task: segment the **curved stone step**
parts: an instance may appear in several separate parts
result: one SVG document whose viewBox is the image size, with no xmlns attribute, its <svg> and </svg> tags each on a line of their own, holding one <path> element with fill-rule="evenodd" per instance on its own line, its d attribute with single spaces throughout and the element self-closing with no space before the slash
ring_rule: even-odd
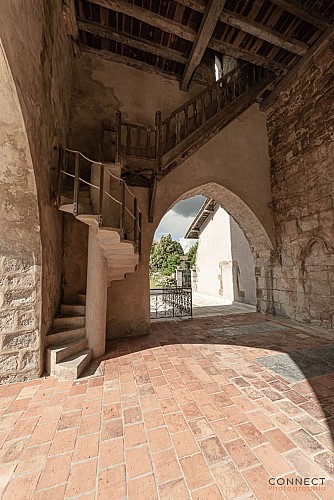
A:
<svg viewBox="0 0 334 500">
<path fill-rule="evenodd" d="M 48 347 L 46 351 L 46 366 L 47 370 L 50 375 L 55 375 L 55 365 L 71 357 L 72 356 L 85 350 L 88 348 L 88 340 L 85 338 L 83 338 L 74 342 L 69 342 L 62 344 Z"/>
<path fill-rule="evenodd" d="M 77 295 L 76 293 L 76 298 L 78 303 L 82 304 L 86 304 L 86 294 L 78 293 Z"/>
<path fill-rule="evenodd" d="M 85 214 L 92 214 L 92 207 L 90 206 L 91 207 L 81 204 L 79 201 L 78 208 L 78 213 Z M 59 210 L 64 211 L 64 212 L 73 214 L 74 212 L 74 210 L 73 203 L 67 203 L 69 204 L 64 204 L 59 207 Z"/>
<path fill-rule="evenodd" d="M 87 349 L 77 353 L 62 361 L 56 364 L 54 370 L 54 376 L 60 379 L 67 380 L 73 380 L 77 379 L 89 364 L 91 360 L 91 350 Z"/>
<path fill-rule="evenodd" d="M 85 325 L 85 316 L 76 315 L 70 316 L 62 316 L 60 315 L 53 319 L 53 327 L 54 329 L 67 328 L 75 328 L 84 327 Z"/>
<path fill-rule="evenodd" d="M 86 331 L 85 327 L 72 328 L 70 327 L 68 328 L 64 327 L 62 328 L 54 329 L 46 335 L 46 346 L 53 346 L 57 345 L 71 341 L 77 341 L 85 337 Z"/>
<path fill-rule="evenodd" d="M 86 306 L 82 304 L 62 304 L 60 307 L 60 314 L 63 315 L 73 315 L 71 314 L 80 315 L 85 315 L 86 310 Z"/>
</svg>

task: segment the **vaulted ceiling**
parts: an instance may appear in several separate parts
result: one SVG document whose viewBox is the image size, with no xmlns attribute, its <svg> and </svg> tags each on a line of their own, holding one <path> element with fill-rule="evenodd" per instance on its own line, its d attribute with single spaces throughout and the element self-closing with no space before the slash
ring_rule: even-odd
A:
<svg viewBox="0 0 334 500">
<path fill-rule="evenodd" d="M 180 79 L 181 88 L 186 89 L 196 69 L 203 57 L 213 59 L 213 55 L 229 55 L 237 58 L 274 71 L 281 78 L 310 54 L 314 48 L 333 37 L 334 1 L 331 0 L 229 0 L 75 0 L 78 32 L 80 44 L 87 49 L 110 59 L 127 64 L 139 66 L 143 69 L 171 74 Z"/>
</svg>

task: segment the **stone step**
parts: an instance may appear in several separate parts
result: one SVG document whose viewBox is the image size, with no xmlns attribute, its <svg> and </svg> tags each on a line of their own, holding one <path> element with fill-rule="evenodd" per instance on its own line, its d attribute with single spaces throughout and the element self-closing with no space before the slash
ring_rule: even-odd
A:
<svg viewBox="0 0 334 500">
<path fill-rule="evenodd" d="M 82 304 L 62 304 L 60 307 L 60 314 L 63 315 L 74 315 L 72 314 L 79 315 L 85 315 L 86 310 L 86 306 Z"/>
<path fill-rule="evenodd" d="M 89 197 L 84 197 L 80 196 L 79 199 L 79 205 L 81 205 L 84 207 L 92 208 L 91 207 L 91 201 Z M 60 205 L 71 204 L 73 204 L 73 196 L 66 196 L 62 195 L 60 201 Z"/>
<path fill-rule="evenodd" d="M 46 351 L 46 369 L 50 375 L 54 375 L 55 371 L 55 366 L 59 363 L 84 350 L 88 349 L 88 340 L 85 338 L 83 338 L 74 342 L 70 342 L 63 344 L 48 347 Z"/>
<path fill-rule="evenodd" d="M 126 278 L 126 274 L 114 274 L 110 275 L 108 274 L 107 278 L 108 282 L 114 281 L 118 281 L 122 280 Z"/>
<path fill-rule="evenodd" d="M 85 316 L 80 315 L 66 316 L 62 316 L 60 315 L 53 319 L 53 328 L 56 329 L 65 328 L 63 327 L 71 328 L 69 327 L 75 328 L 84 327 L 85 325 Z"/>
<path fill-rule="evenodd" d="M 79 201 L 80 199 L 81 198 L 90 198 L 90 189 L 80 189 L 79 194 Z M 62 194 L 62 196 L 65 196 L 71 198 L 73 201 L 74 193 L 73 191 L 72 191 L 64 191 Z"/>
<path fill-rule="evenodd" d="M 77 379 L 89 364 L 91 361 L 92 351 L 87 349 L 77 353 L 62 361 L 56 364 L 54 370 L 54 376 L 60 379 L 65 380 L 73 380 Z"/>
<path fill-rule="evenodd" d="M 93 207 L 84 205 L 79 202 L 78 209 L 79 214 L 92 214 L 92 208 Z M 64 204 L 59 207 L 59 211 L 60 210 L 64 212 L 73 214 L 74 210 L 73 207 L 73 203 L 67 203 L 69 204 Z"/>
<path fill-rule="evenodd" d="M 53 346 L 57 345 L 71 341 L 75 341 L 85 338 L 86 332 L 85 327 L 72 328 L 70 327 L 68 328 L 64 327 L 62 328 L 54 329 L 46 335 L 46 346 Z"/>
<path fill-rule="evenodd" d="M 78 293 L 76 296 L 77 302 L 81 304 L 86 304 L 86 294 L 84 294 Z"/>
</svg>

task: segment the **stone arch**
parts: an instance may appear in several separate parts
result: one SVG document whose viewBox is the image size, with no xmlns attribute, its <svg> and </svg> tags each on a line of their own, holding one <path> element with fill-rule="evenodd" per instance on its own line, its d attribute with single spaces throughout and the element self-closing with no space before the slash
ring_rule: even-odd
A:
<svg viewBox="0 0 334 500">
<path fill-rule="evenodd" d="M 0 208 L 0 279 L 2 292 L 0 302 L 0 383 L 27 379 L 40 374 L 42 364 L 40 359 L 41 295 L 41 245 L 38 200 L 33 164 L 23 116 L 14 79 L 6 56 L 3 44 L 0 38 L 0 198 L 2 202 Z"/>
<path fill-rule="evenodd" d="M 256 279 L 257 307 L 258 311 L 266 313 L 273 313 L 273 272 L 276 254 L 274 248 L 272 240 L 261 222 L 247 204 L 237 195 L 217 182 L 208 182 L 208 183 L 198 186 L 187 191 L 180 195 L 176 195 L 174 199 L 170 201 L 163 213 L 160 205 L 159 215 L 156 216 L 154 223 L 154 230 L 155 230 L 163 217 L 177 202 L 200 194 L 213 199 L 223 207 L 241 228 L 249 244 L 254 259 Z M 154 231 L 152 232 L 152 239 L 153 239 Z"/>
</svg>

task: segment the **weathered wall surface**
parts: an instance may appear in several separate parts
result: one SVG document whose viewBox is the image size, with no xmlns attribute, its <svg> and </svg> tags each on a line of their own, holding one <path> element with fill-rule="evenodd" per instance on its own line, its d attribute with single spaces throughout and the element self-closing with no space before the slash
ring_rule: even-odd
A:
<svg viewBox="0 0 334 500">
<path fill-rule="evenodd" d="M 256 289 L 255 266 L 254 259 L 251 253 L 247 239 L 237 223 L 230 217 L 231 239 L 234 285 L 234 300 L 240 302 L 256 305 Z"/>
<path fill-rule="evenodd" d="M 132 67 L 100 58 L 83 51 L 81 56 L 75 59 L 74 64 L 71 116 L 71 132 L 70 143 L 71 147 L 85 152 L 94 159 L 100 159 L 101 127 L 103 123 L 115 125 L 115 114 L 117 110 L 121 111 L 124 119 L 145 125 L 149 127 L 154 125 L 156 111 L 160 110 L 163 116 L 167 116 L 170 112 L 185 102 L 201 88 L 199 85 L 192 85 L 189 93 L 180 91 L 179 82 L 175 79 L 165 76 L 148 73 Z M 106 135 L 106 141 L 110 140 L 111 136 Z"/>
<path fill-rule="evenodd" d="M 334 129 L 334 54 L 333 47 L 328 46 L 315 56 L 307 71 L 279 97 L 268 113 L 268 127 L 274 212 L 280 263 L 275 269 L 273 275 L 273 296 L 274 312 L 281 315 L 327 327 L 334 328 Z"/>
<path fill-rule="evenodd" d="M 87 275 L 88 238 L 89 227 L 76 219 L 70 214 L 64 213 L 63 226 L 63 270 L 62 274 L 63 294 L 63 303 L 74 303 L 76 300 L 76 293 L 86 293 Z"/>
<path fill-rule="evenodd" d="M 22 379 L 40 374 L 43 368 L 44 339 L 59 301 L 61 288 L 61 215 L 51 202 L 57 165 L 57 154 L 52 147 L 60 142 L 64 143 L 68 130 L 71 80 L 71 47 L 65 31 L 60 2 L 18 0 L 14 2 L 5 2 L 1 7 L 1 39 L 16 88 L 30 149 L 31 162 L 25 161 L 23 151 L 15 140 L 15 133 L 11 140 L 11 165 L 17 172 L 11 183 L 8 174 L 4 171 L 6 179 L 4 199 L 11 229 L 8 234 L 1 219 L 1 245 L 9 250 L 2 250 L 1 255 L 6 261 L 8 252 L 15 256 L 16 264 L 6 268 L 10 276 L 5 276 L 16 289 L 12 296 L 13 318 L 11 329 L 17 331 L 27 330 L 35 332 L 30 341 L 26 336 L 21 342 L 11 341 L 12 361 L 1 367 L 2 380 Z M 28 299 L 17 295 L 21 293 L 19 284 L 22 280 L 34 296 L 34 302 L 30 304 Z M 35 209 L 36 196 L 33 192 L 33 183 L 36 183 L 39 214 Z M 22 349 L 28 347 L 30 351 L 22 363 Z M 2 155 L 0 167 L 1 172 L 6 168 Z M 23 248 L 14 245 L 14 241 L 19 241 Z M 1 130 L 7 126 L 1 123 Z M 12 274 L 22 272 L 22 276 Z"/>
<path fill-rule="evenodd" d="M 197 281 L 197 292 L 219 297 L 220 296 L 227 300 L 230 304 L 234 299 L 233 286 L 232 261 L 230 223 L 230 218 L 226 211 L 217 206 L 215 212 L 210 219 L 202 226 L 199 238 L 199 242 L 196 259 Z"/>
<path fill-rule="evenodd" d="M 149 224 L 146 217 L 143 222 L 143 240 L 141 262 L 136 272 L 127 276 L 126 280 L 113 283 L 108 292 L 108 337 L 122 336 L 127 334 L 136 335 L 148 333 L 149 325 L 149 275 L 148 270 L 150 250 L 155 230 L 166 212 L 179 200 L 200 194 L 216 200 L 234 218 L 245 234 L 250 246 L 256 266 L 255 271 L 259 282 L 257 286 L 260 297 L 257 304 L 260 311 L 269 313 L 271 306 L 271 277 L 267 275 L 268 264 L 271 260 L 274 247 L 274 233 L 272 212 L 269 206 L 271 200 L 269 166 L 269 161 L 265 115 L 259 111 L 258 105 L 254 105 L 236 119 L 177 168 L 158 183 L 153 224 Z M 141 208 L 146 205 L 141 201 Z M 142 211 L 147 216 L 147 209 Z"/>
</svg>

